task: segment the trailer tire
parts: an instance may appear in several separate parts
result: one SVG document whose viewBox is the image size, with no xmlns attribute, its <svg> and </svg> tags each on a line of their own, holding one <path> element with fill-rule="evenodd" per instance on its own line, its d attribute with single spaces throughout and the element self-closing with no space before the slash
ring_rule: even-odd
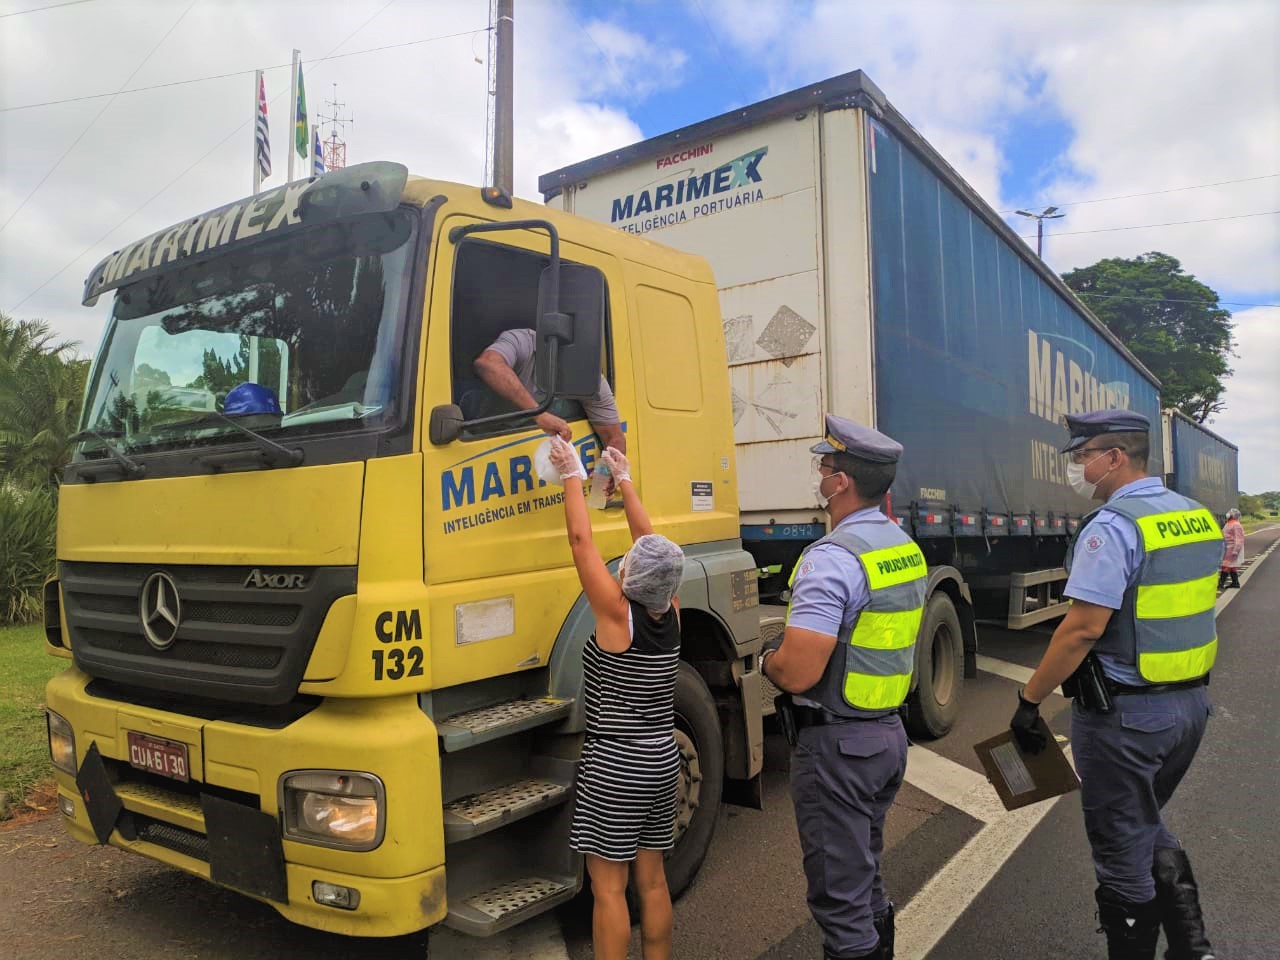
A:
<svg viewBox="0 0 1280 960">
<path fill-rule="evenodd" d="M 964 678 L 964 658 L 963 635 L 959 617 L 952 600 L 945 592 L 937 591 L 928 599 L 917 640 L 919 647 L 917 658 L 918 683 L 908 699 L 907 726 L 912 735 L 925 738 L 940 738 L 949 732 L 958 715 Z"/>
<path fill-rule="evenodd" d="M 722 733 L 714 699 L 703 679 L 690 664 L 681 661 L 676 679 L 674 703 L 676 739 L 682 753 L 680 792 L 677 809 L 676 846 L 666 854 L 665 869 L 671 897 L 676 897 L 691 884 L 708 852 L 718 816 L 724 777 L 724 753 Z"/>
</svg>

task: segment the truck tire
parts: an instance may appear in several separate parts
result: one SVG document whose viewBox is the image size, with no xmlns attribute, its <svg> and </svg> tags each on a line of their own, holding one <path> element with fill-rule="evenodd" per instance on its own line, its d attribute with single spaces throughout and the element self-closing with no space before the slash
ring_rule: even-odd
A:
<svg viewBox="0 0 1280 960">
<path fill-rule="evenodd" d="M 963 637 L 959 618 L 952 600 L 945 592 L 937 591 L 927 601 L 918 638 L 918 680 L 916 688 L 908 698 L 907 727 L 912 735 L 924 738 L 940 738 L 949 732 L 958 715 L 964 676 L 964 660 Z"/>
<path fill-rule="evenodd" d="M 676 679 L 674 703 L 676 740 L 681 752 L 681 775 L 678 798 L 674 848 L 666 855 L 665 865 L 668 884 L 672 897 L 676 897 L 688 887 L 697 873 L 709 849 L 719 812 L 724 774 L 724 756 L 722 734 L 714 699 L 702 678 L 690 664 L 681 661 Z"/>
</svg>

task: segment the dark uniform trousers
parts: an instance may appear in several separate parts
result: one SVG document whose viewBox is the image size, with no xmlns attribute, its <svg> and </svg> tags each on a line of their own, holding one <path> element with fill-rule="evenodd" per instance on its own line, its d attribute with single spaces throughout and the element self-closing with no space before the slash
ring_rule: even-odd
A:
<svg viewBox="0 0 1280 960">
<path fill-rule="evenodd" d="M 791 786 L 808 890 L 808 905 L 823 933 L 826 952 L 836 958 L 855 957 L 874 949 L 878 940 L 872 917 L 888 907 L 880 875 L 884 819 L 901 785 L 905 773 L 908 741 L 898 714 L 802 728 L 791 758 Z"/>
<path fill-rule="evenodd" d="M 1102 714 L 1085 711 L 1077 698 L 1073 704 L 1071 738 L 1076 768 L 1081 780 L 1082 806 L 1098 882 L 1134 903 L 1144 903 L 1156 896 L 1152 867 L 1154 850 L 1181 846 L 1163 822 L 1161 811 L 1185 775 L 1197 751 L 1211 711 L 1206 687 L 1202 686 L 1150 695 L 1116 695 L 1114 713 Z"/>
</svg>

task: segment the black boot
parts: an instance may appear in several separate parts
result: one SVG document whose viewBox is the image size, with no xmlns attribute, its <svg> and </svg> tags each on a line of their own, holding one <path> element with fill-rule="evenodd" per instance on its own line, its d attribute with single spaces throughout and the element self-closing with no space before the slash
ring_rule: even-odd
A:
<svg viewBox="0 0 1280 960">
<path fill-rule="evenodd" d="M 1218 585 L 1217 589 L 1222 590 L 1226 589 L 1229 575 L 1227 571 L 1221 570 L 1219 576 Z"/>
<path fill-rule="evenodd" d="M 1197 887 L 1187 855 L 1183 849 L 1156 849 L 1154 856 L 1153 870 L 1161 916 L 1169 948 L 1165 960 L 1212 960 L 1214 952 L 1205 934 Z"/>
<path fill-rule="evenodd" d="M 885 910 L 877 914 L 873 918 L 875 928 L 880 938 L 880 944 L 883 960 L 894 960 L 894 943 L 895 929 L 894 925 L 895 911 L 894 905 L 891 901 Z"/>
<path fill-rule="evenodd" d="M 1239 575 L 1238 571 L 1233 570 L 1230 575 L 1231 579 L 1231 588 L 1239 589 L 1241 585 L 1240 584 Z"/>
<path fill-rule="evenodd" d="M 1137 903 L 1126 900 L 1106 886 L 1099 886 L 1095 893 L 1101 930 L 1106 935 L 1109 960 L 1154 960 L 1160 928 L 1160 913 L 1158 901 L 1154 898 L 1144 903 Z"/>
</svg>

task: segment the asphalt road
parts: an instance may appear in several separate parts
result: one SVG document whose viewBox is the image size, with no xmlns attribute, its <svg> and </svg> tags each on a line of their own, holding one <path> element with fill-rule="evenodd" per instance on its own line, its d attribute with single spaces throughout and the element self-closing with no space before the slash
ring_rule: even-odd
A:
<svg viewBox="0 0 1280 960">
<path fill-rule="evenodd" d="M 1276 908 L 1280 901 L 1280 874 L 1274 861 L 1280 848 L 1280 826 L 1275 815 L 1280 786 L 1280 723 L 1276 720 L 1280 686 L 1280 559 L 1274 553 L 1253 573 L 1240 594 L 1218 617 L 1220 650 L 1210 689 L 1215 711 L 1195 763 L 1165 811 L 1168 823 L 1188 851 L 1200 886 L 1209 935 L 1221 957 L 1233 960 L 1274 960 L 1280 953 Z M 1104 956 L 1100 935 L 1094 933 L 1093 879 L 1077 796 L 1062 799 L 928 957 L 933 960 L 974 957 L 1022 957 L 1034 960 Z M 1249 556 L 1254 556 L 1280 537 L 1280 528 L 1248 538 Z"/>
<path fill-rule="evenodd" d="M 1034 667 L 1047 643 L 1048 629 L 1015 633 L 987 627 L 980 637 L 986 670 L 965 685 L 965 712 L 951 735 L 916 752 L 907 776 L 927 786 L 904 785 L 887 823 L 886 883 L 898 906 L 916 910 L 912 929 L 941 924 L 933 949 L 898 956 L 904 960 L 1101 958 L 1102 938 L 1094 932 L 1091 873 L 1076 794 L 1044 806 L 1043 819 L 1004 851 L 982 857 L 990 829 L 962 797 L 979 768 L 971 745 L 1005 727 L 1012 706 L 1019 668 Z M 55 819 L 0 826 L 0 945 L 14 959 L 77 960 L 90 952 L 101 958 L 248 960 L 332 960 L 424 957 L 428 949 L 425 936 L 386 941 L 333 937 L 289 924 L 264 905 L 117 850 L 85 847 L 65 837 Z M 1274 912 L 1280 900 L 1280 871 L 1271 862 L 1280 846 L 1274 798 L 1280 794 L 1280 724 L 1274 720 L 1280 676 L 1280 558 L 1260 564 L 1218 619 L 1221 651 L 1211 690 L 1218 709 L 1195 765 L 1168 809 L 1171 824 L 1189 850 L 1203 888 L 1210 932 L 1225 959 L 1270 960 L 1280 955 Z M 821 957 L 820 939 L 805 907 L 799 852 L 787 787 L 787 751 L 776 734 L 767 739 L 764 812 L 723 807 L 711 853 L 695 885 L 676 906 L 675 956 L 685 960 L 784 960 Z M 589 917 L 581 900 L 520 934 L 499 943 L 479 943 L 446 935 L 431 939 L 432 960 L 585 960 L 590 956 Z M 1254 557 L 1280 538 L 1280 525 L 1247 538 L 1247 557 Z M 1044 708 L 1055 731 L 1066 734 L 1066 702 L 1054 697 Z M 921 781 L 920 770 L 932 764 L 942 777 Z"/>
</svg>

